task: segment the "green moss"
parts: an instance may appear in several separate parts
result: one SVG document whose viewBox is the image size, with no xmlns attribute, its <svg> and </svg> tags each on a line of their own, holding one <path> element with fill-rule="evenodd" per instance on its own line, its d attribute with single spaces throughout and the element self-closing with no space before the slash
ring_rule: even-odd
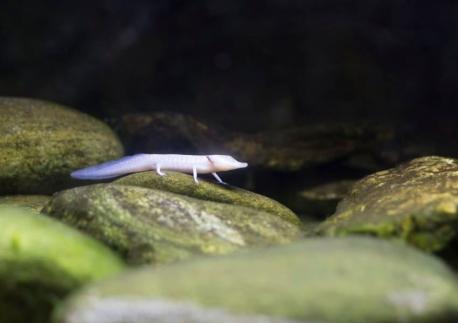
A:
<svg viewBox="0 0 458 323">
<path fill-rule="evenodd" d="M 245 190 L 227 185 L 222 185 L 205 181 L 201 179 L 198 186 L 194 182 L 192 176 L 185 174 L 173 172 L 167 172 L 167 176 L 159 176 L 153 172 L 144 172 L 136 174 L 130 175 L 114 181 L 115 184 L 130 185 L 154 189 L 176 193 L 200 199 L 205 200 L 250 207 L 277 215 L 282 218 L 295 224 L 300 224 L 299 218 L 289 209 L 283 205 L 267 197 Z"/>
<path fill-rule="evenodd" d="M 4 196 L 0 197 L 0 205 L 12 205 L 30 208 L 39 212 L 45 204 L 50 200 L 51 196 L 41 195 L 12 195 L 10 196 Z"/>
<path fill-rule="evenodd" d="M 165 266 L 132 271 L 110 280 L 96 284 L 75 295 L 60 310 L 56 322 L 63 323 L 77 323 L 83 317 L 92 317 L 84 323 L 96 322 L 116 304 L 117 314 L 123 317 L 125 322 L 134 322 L 140 313 L 146 321 L 161 321 L 171 317 L 184 320 L 191 310 L 196 321 L 237 321 L 242 317 L 244 322 L 276 318 L 280 322 L 291 320 L 295 322 L 372 323 L 399 322 L 411 323 L 454 322 L 458 319 L 458 283 L 454 273 L 436 258 L 420 252 L 403 244 L 361 237 L 357 238 L 325 238 L 309 239 L 286 246 L 243 252 L 225 257 L 198 259 Z"/>
<path fill-rule="evenodd" d="M 7 206 L 0 206 L 0 322 L 48 322 L 51 309 L 67 294 L 85 283 L 109 276 L 122 270 L 124 265 L 111 251 L 94 240 L 52 219 L 46 217 L 28 208 L 19 208 Z"/>
<path fill-rule="evenodd" d="M 279 244 L 290 242 L 302 236 L 299 227 L 273 214 L 246 207 L 200 200 L 173 193 L 133 186 L 110 184 L 99 184 L 72 189 L 55 194 L 49 204 L 42 211 L 86 232 L 109 245 L 122 254 L 130 263 L 154 263 L 167 262 L 188 257 L 195 254 L 222 254 L 246 247 Z"/>
<path fill-rule="evenodd" d="M 123 153 L 122 145 L 112 131 L 103 123 L 87 115 L 57 104 L 38 100 L 0 97 L 0 194 L 47 194 L 76 184 L 70 179 L 69 174 L 72 170 L 111 159 L 119 158 Z"/>
<path fill-rule="evenodd" d="M 316 232 L 321 235 L 340 236 L 357 233 L 362 234 L 374 235 L 386 238 L 400 238 L 426 251 L 437 251 L 444 248 L 456 235 L 458 224 L 458 162 L 454 159 L 434 157 L 419 158 L 395 168 L 376 173 L 365 178 L 355 184 L 350 194 L 339 203 L 336 213 L 317 227 Z"/>
</svg>

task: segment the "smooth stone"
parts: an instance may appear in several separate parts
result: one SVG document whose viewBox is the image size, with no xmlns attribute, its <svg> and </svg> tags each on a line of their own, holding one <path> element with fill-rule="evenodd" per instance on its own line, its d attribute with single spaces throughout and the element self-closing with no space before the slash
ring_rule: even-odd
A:
<svg viewBox="0 0 458 323">
<path fill-rule="evenodd" d="M 426 251 L 438 251 L 447 246 L 451 240 L 455 238 L 457 231 L 458 213 L 457 209 L 458 199 L 458 163 L 456 159 L 432 156 L 415 159 L 392 169 L 381 171 L 371 175 L 357 182 L 353 187 L 351 191 L 338 205 L 336 213 L 326 220 L 315 230 L 320 235 L 339 236 L 357 234 L 375 235 L 381 237 L 402 239 Z"/>
<path fill-rule="evenodd" d="M 0 97 L 0 194 L 49 194 L 64 188 L 75 186 L 78 182 L 71 179 L 69 175 L 71 171 L 108 160 L 119 158 L 123 153 L 123 148 L 117 137 L 107 125 L 90 116 L 59 104 L 33 99 Z"/>
<path fill-rule="evenodd" d="M 322 184 L 299 191 L 294 197 L 289 205 L 297 212 L 302 215 L 309 217 L 322 218 L 327 217 L 335 213 L 336 207 L 339 201 L 344 198 L 351 188 L 355 181 L 353 180 L 342 180 L 323 184 Z"/>
<path fill-rule="evenodd" d="M 39 212 L 47 202 L 49 202 L 51 196 L 43 195 L 11 195 L 9 196 L 0 196 L 0 205 L 11 205 L 23 207 L 27 207 Z"/>
<path fill-rule="evenodd" d="M 63 191 L 55 194 L 43 212 L 81 230 L 102 241 L 119 252 L 131 263 L 163 263 L 187 258 L 193 255 L 206 254 L 225 254 L 241 248 L 289 243 L 303 236 L 300 227 L 282 219 L 276 215 L 251 208 L 200 200 L 173 193 L 133 186 L 109 184 L 98 184 Z"/>
<path fill-rule="evenodd" d="M 54 323 L 104 323 L 189 322 L 193 323 L 226 322 L 260 322 L 375 323 L 398 322 L 409 323 L 456 322 L 458 318 L 458 282 L 455 274 L 436 257 L 423 253 L 407 245 L 374 238 L 356 237 L 352 238 L 319 238 L 309 239 L 289 245 L 237 253 L 229 256 L 198 259 L 174 264 L 134 270 L 100 283 L 96 283 L 70 297 L 56 313 Z"/>
<path fill-rule="evenodd" d="M 49 322 L 49 315 L 55 305 L 70 292 L 89 282 L 110 276 L 123 270 L 124 266 L 121 260 L 106 247 L 93 239 L 55 220 L 42 215 L 28 208 L 21 208 L 9 206 L 0 206 L 0 322 L 30 322 L 45 323 Z"/>
<path fill-rule="evenodd" d="M 194 181 L 193 177 L 187 174 L 172 172 L 166 172 L 167 176 L 160 176 L 152 171 L 129 175 L 114 181 L 115 184 L 130 185 L 166 191 L 193 197 L 199 199 L 236 205 L 249 207 L 274 214 L 282 218 L 295 224 L 300 224 L 300 220 L 290 209 L 276 201 L 264 196 L 239 188 L 228 185 L 224 185 L 217 183 L 212 183 L 200 178 L 198 186 Z"/>
</svg>

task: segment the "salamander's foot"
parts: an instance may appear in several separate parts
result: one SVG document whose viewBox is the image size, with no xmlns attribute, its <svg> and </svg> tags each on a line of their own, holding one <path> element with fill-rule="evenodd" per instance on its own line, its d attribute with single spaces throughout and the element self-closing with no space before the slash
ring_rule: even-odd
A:
<svg viewBox="0 0 458 323">
<path fill-rule="evenodd" d="M 160 164 L 156 165 L 156 173 L 161 176 L 165 176 L 167 174 L 163 172 L 160 170 L 160 165 L 158 165 Z"/>
<path fill-rule="evenodd" d="M 217 174 L 218 173 L 212 173 L 212 174 L 217 180 L 220 184 L 228 185 L 227 184 L 227 183 L 222 180 Z"/>
<path fill-rule="evenodd" d="M 199 183 L 197 176 L 197 171 L 196 167 L 193 167 L 193 177 L 196 184 L 200 184 Z"/>
</svg>

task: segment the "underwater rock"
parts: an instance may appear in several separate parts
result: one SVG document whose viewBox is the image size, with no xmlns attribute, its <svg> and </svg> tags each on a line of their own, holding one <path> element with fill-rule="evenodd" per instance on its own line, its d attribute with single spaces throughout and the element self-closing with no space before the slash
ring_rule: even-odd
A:
<svg viewBox="0 0 458 323">
<path fill-rule="evenodd" d="M 143 172 L 127 176 L 114 181 L 115 184 L 129 185 L 149 188 L 176 193 L 199 199 L 236 205 L 250 207 L 277 215 L 282 218 L 295 224 L 300 224 L 300 220 L 290 209 L 276 201 L 264 196 L 245 190 L 235 187 L 208 182 L 201 179 L 197 186 L 192 177 L 186 174 L 168 171 L 166 176 L 159 176 L 154 172 Z"/>
<path fill-rule="evenodd" d="M 394 130 L 389 127 L 363 126 L 356 126 L 352 124 L 325 124 L 274 131 L 269 131 L 252 134 L 232 132 L 216 126 L 212 127 L 190 116 L 176 113 L 149 113 L 127 115 L 123 117 L 118 126 L 127 147 L 133 147 L 133 151 L 171 153 L 170 147 L 179 148 L 183 153 L 196 154 L 229 154 L 249 163 L 249 165 L 271 170 L 294 171 L 348 157 L 354 154 L 376 154 L 378 145 L 386 142 L 392 138 Z"/>
<path fill-rule="evenodd" d="M 123 154 L 123 148 L 116 136 L 105 124 L 88 115 L 55 103 L 32 99 L 0 97 L 0 194 L 48 194 L 75 184 L 68 175 L 72 170 L 119 157 Z"/>
<path fill-rule="evenodd" d="M 454 159 L 432 156 L 414 159 L 395 168 L 375 173 L 355 183 L 349 195 L 340 202 L 335 213 L 318 227 L 317 232 L 324 235 L 337 236 L 352 234 L 365 234 L 388 238 L 400 238 L 426 251 L 437 251 L 444 248 L 456 235 L 458 219 L 458 161 Z"/>
<path fill-rule="evenodd" d="M 50 200 L 51 196 L 41 195 L 11 195 L 9 196 L 0 196 L 0 205 L 12 205 L 30 208 L 34 210 L 39 212 L 48 201 Z"/>
<path fill-rule="evenodd" d="M 124 267 L 120 259 L 107 248 L 96 241 L 67 226 L 30 209 L 7 206 L 0 206 L 0 322 L 24 322 L 45 323 L 49 322 L 49 315 L 54 306 L 68 293 L 86 283 L 120 272 Z"/>
<path fill-rule="evenodd" d="M 75 323 L 204 322 L 291 322 L 374 323 L 397 322 L 411 323 L 454 322 L 458 319 L 458 282 L 454 273 L 436 257 L 425 254 L 402 243 L 394 243 L 375 238 L 355 237 L 351 238 L 319 238 L 309 239 L 285 246 L 252 250 L 222 257 L 198 259 L 151 268 L 129 271 L 100 283 L 93 284 L 71 296 L 56 312 L 55 323 Z"/>
<path fill-rule="evenodd" d="M 330 215 L 335 212 L 337 204 L 347 193 L 355 182 L 354 180 L 340 180 L 342 181 L 331 182 L 306 189 L 298 192 L 289 205 L 297 212 L 305 215 L 309 217 L 322 218 Z"/>
<path fill-rule="evenodd" d="M 144 263 L 161 263 L 184 259 L 197 254 L 225 254 L 241 248 L 288 243 L 301 237 L 300 227 L 273 214 L 246 207 L 200 200 L 173 193 L 133 186 L 106 184 L 99 184 L 66 190 L 55 194 L 43 212 L 81 230 L 102 241 L 124 256 L 128 262 L 135 264 Z"/>
</svg>

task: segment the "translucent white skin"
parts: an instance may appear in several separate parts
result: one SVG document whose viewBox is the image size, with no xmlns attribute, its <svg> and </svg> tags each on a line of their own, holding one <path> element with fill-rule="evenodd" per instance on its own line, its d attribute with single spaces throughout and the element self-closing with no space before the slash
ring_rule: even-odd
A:
<svg viewBox="0 0 458 323">
<path fill-rule="evenodd" d="M 107 162 L 78 170 L 70 174 L 73 178 L 89 180 L 96 180 L 112 178 L 131 173 L 154 170 L 161 176 L 165 175 L 164 170 L 168 170 L 189 173 L 193 173 L 195 182 L 198 183 L 197 174 L 212 173 L 219 182 L 224 183 L 215 172 L 224 171 L 247 167 L 247 163 L 239 162 L 232 157 L 227 155 L 190 155 L 168 154 L 138 154 L 131 156 L 127 156 L 120 159 Z"/>
</svg>

